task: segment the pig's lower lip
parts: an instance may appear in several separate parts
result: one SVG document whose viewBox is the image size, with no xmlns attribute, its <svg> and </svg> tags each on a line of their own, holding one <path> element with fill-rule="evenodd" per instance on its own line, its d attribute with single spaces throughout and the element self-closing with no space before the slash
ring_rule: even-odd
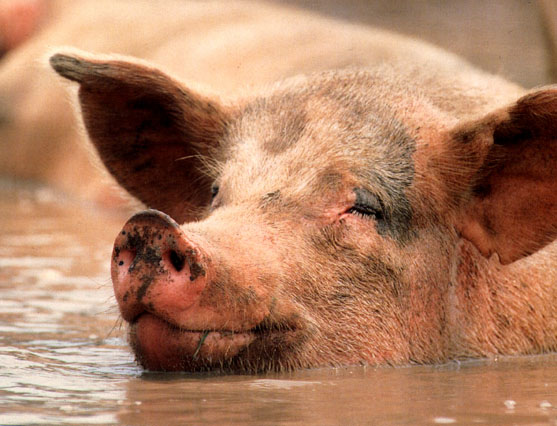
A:
<svg viewBox="0 0 557 426">
<path fill-rule="evenodd" d="M 224 331 L 204 331 L 184 330 L 177 327 L 152 314 L 144 313 L 137 318 L 131 325 L 130 336 L 130 342 L 136 354 L 138 362 L 147 370 L 160 371 L 197 371 L 218 368 L 228 363 L 258 338 L 261 333 L 259 328 L 252 330 L 240 332 Z"/>
</svg>

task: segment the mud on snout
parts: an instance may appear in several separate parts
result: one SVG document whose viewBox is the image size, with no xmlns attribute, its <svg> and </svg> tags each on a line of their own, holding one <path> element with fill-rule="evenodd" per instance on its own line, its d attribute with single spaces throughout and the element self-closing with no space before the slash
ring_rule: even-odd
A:
<svg viewBox="0 0 557 426">
<path fill-rule="evenodd" d="M 258 283 L 261 273 L 242 267 L 241 258 L 236 265 L 227 265 L 221 256 L 214 255 L 219 250 L 197 236 L 187 235 L 175 221 L 163 212 L 148 210 L 133 216 L 125 225 L 115 241 L 112 259 L 112 277 L 115 295 L 123 318 L 130 326 L 130 342 L 140 365 L 149 370 L 178 371 L 195 371 L 212 369 L 254 371 L 268 369 L 303 340 L 302 326 L 295 315 L 282 315 L 268 283 Z"/>
</svg>

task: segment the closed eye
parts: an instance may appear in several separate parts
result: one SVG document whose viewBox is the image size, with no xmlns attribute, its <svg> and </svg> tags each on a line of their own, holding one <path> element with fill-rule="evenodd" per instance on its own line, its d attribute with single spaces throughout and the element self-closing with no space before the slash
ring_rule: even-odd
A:
<svg viewBox="0 0 557 426">
<path fill-rule="evenodd" d="M 353 206 L 347 210 L 347 213 L 356 215 L 364 218 L 368 218 L 378 220 L 383 220 L 384 216 L 384 208 L 379 198 L 367 190 L 362 188 L 354 188 L 354 192 L 356 195 L 356 199 Z"/>
</svg>

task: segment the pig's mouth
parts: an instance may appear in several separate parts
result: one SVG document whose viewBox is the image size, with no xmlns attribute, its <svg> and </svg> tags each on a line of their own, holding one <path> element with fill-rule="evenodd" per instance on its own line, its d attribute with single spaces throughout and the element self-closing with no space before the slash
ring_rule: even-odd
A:
<svg viewBox="0 0 557 426">
<path fill-rule="evenodd" d="M 130 343 L 136 355 L 137 360 L 145 369 L 155 371 L 177 371 L 240 370 L 244 371 L 247 369 L 260 370 L 261 354 L 265 356 L 267 365 L 271 354 L 280 355 L 281 350 L 300 340 L 300 330 L 292 325 L 277 325 L 265 321 L 251 329 L 243 331 L 217 330 L 191 330 L 183 329 L 151 313 L 143 313 L 131 323 L 130 334 Z"/>
</svg>

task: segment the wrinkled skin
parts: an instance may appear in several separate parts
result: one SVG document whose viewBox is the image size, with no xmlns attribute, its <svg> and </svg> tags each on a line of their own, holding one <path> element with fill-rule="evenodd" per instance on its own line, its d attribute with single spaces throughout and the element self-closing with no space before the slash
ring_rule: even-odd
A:
<svg viewBox="0 0 557 426">
<path fill-rule="evenodd" d="M 79 84 L 79 100 L 86 130 L 105 166 L 125 189 L 152 209 L 131 217 L 115 241 L 111 277 L 122 316 L 130 325 L 130 341 L 140 364 L 150 370 L 186 370 L 267 371 L 331 365 L 427 363 L 465 357 L 542 352 L 557 349 L 555 246 L 557 207 L 557 157 L 554 140 L 557 128 L 557 89 L 549 87 L 524 96 L 514 87 L 488 77 L 467 79 L 466 75 L 446 75 L 419 67 L 382 66 L 372 69 L 327 72 L 285 81 L 269 90 L 225 105 L 196 93 L 156 69 L 128 60 L 68 52 L 53 56 L 50 63 L 59 74 Z"/>
</svg>

